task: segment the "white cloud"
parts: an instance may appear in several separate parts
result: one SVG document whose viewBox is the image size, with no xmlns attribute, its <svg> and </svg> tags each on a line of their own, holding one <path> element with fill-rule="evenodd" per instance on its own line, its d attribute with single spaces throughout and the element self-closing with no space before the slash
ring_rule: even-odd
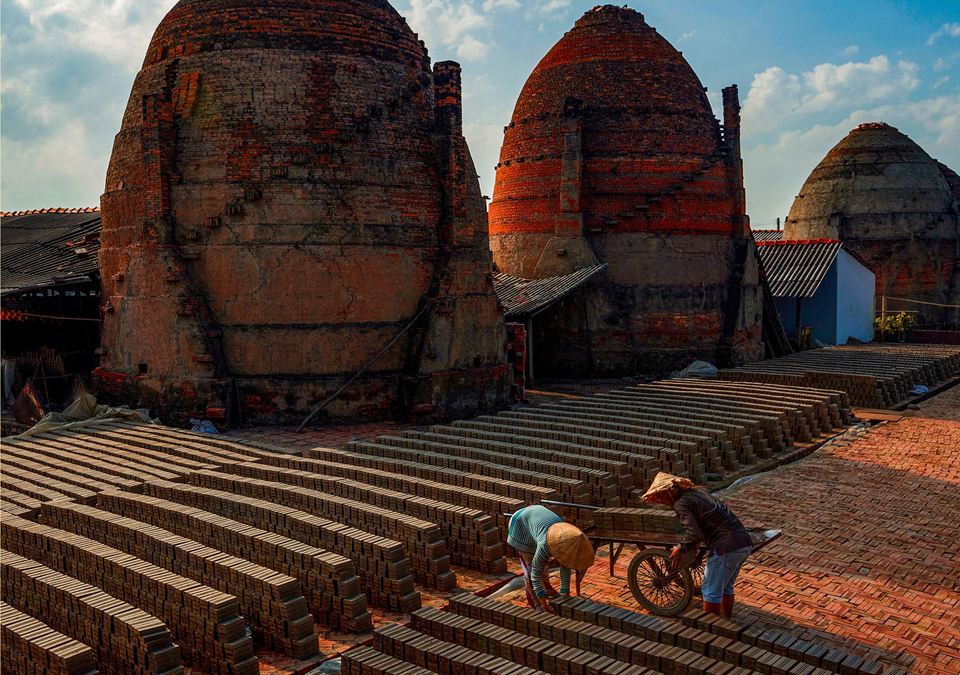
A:
<svg viewBox="0 0 960 675">
<path fill-rule="evenodd" d="M 471 61 L 483 60 L 486 56 L 490 48 L 490 45 L 482 42 L 467 34 L 462 40 L 457 49 L 458 56 L 464 60 Z"/>
<path fill-rule="evenodd" d="M 895 102 L 868 109 L 855 109 L 836 124 L 812 123 L 793 129 L 781 131 L 773 142 L 753 145 L 747 142 L 743 150 L 745 183 L 749 213 L 754 222 L 764 222 L 785 217 L 808 175 L 830 149 L 859 124 L 867 122 L 887 122 L 907 134 L 929 154 L 955 169 L 960 166 L 960 95 L 953 94 L 912 102 Z"/>
<path fill-rule="evenodd" d="M 2 199 L 6 210 L 52 207 L 82 207 L 96 205 L 103 190 L 103 178 L 134 77 L 139 70 L 153 32 L 175 0 L 4 0 L 2 34 L 2 134 L 3 166 Z"/>
<path fill-rule="evenodd" d="M 502 124 L 464 123 L 463 134 L 466 139 L 478 173 L 480 177 L 481 189 L 483 194 L 492 197 L 492 193 L 496 174 L 495 167 L 499 160 L 499 154 L 503 141 L 504 133 Z"/>
<path fill-rule="evenodd" d="M 678 42 L 684 41 L 692 37 L 696 32 L 696 30 L 694 30 L 687 33 L 683 33 L 679 39 L 678 38 Z"/>
<path fill-rule="evenodd" d="M 853 56 L 859 52 L 859 47 L 856 45 L 852 45 L 847 47 L 839 53 L 842 56 Z"/>
<path fill-rule="evenodd" d="M 918 86 L 919 65 L 906 61 L 900 61 L 894 66 L 884 54 L 863 62 L 850 62 L 839 65 L 824 63 L 801 75 L 790 74 L 778 67 L 771 67 L 755 76 L 743 106 L 744 134 L 749 135 L 773 130 L 789 119 L 830 110 L 841 110 L 906 94 Z"/>
<path fill-rule="evenodd" d="M 927 41 L 927 45 L 932 45 L 941 37 L 947 36 L 954 37 L 960 37 L 960 23 L 945 23 L 936 31 L 930 35 Z"/>
<path fill-rule="evenodd" d="M 95 54 L 104 59 L 125 65 L 128 72 L 138 73 L 148 43 L 161 19 L 174 4 L 176 0 L 155 0 L 148 2 L 141 0 L 116 0 L 105 2 L 98 0 L 15 0 L 18 5 L 30 14 L 30 22 L 42 35 L 59 40 L 62 46 Z"/>
<path fill-rule="evenodd" d="M 456 48 L 457 56 L 465 60 L 479 60 L 485 57 L 491 45 L 477 38 L 474 33 L 489 29 L 490 23 L 487 17 L 477 11 L 471 3 L 457 2 L 450 0 L 411 0 L 411 13 L 407 19 L 409 24 L 425 42 L 430 51 L 434 52 L 438 45 L 447 48 Z M 503 5 L 503 0 L 490 0 L 494 3 L 491 7 Z M 482 8 L 487 9 L 487 2 Z"/>
<path fill-rule="evenodd" d="M 526 15 L 528 19 L 541 16 L 551 19 L 560 19 L 565 18 L 567 14 L 567 10 L 571 4 L 571 0 L 536 0 L 525 2 L 525 5 L 528 9 Z"/>
<path fill-rule="evenodd" d="M 510 10 L 518 9 L 521 5 L 519 0 L 486 0 L 483 4 L 483 11 L 488 12 L 492 10 L 490 9 L 503 8 Z"/>
<path fill-rule="evenodd" d="M 932 85 L 932 89 L 936 89 L 950 80 L 950 76 L 944 76 L 940 78 Z"/>
<path fill-rule="evenodd" d="M 933 66 L 934 71 L 939 72 L 950 68 L 951 67 L 944 58 L 940 57 L 936 61 Z"/>
</svg>

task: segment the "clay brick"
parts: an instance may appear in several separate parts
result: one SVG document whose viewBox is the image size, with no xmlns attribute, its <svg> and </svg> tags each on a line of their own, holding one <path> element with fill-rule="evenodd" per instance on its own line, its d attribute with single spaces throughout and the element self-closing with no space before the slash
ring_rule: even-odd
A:
<svg viewBox="0 0 960 675">
<path fill-rule="evenodd" d="M 180 649 L 173 641 L 173 637 L 161 621 L 103 592 L 35 562 L 3 550 L 1 556 L 4 598 L 21 612 L 42 618 L 55 630 L 86 645 L 92 651 L 81 654 L 81 661 L 94 659 L 103 673 L 129 673 L 139 675 L 172 675 L 183 672 L 180 662 Z M 35 643 L 30 655 L 39 657 L 40 645 Z M 42 631 L 50 633 L 45 626 Z"/>
</svg>

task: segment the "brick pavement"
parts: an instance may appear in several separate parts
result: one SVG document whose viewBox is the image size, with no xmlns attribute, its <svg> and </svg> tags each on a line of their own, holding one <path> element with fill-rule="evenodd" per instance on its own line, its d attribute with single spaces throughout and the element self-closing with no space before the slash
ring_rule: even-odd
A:
<svg viewBox="0 0 960 675">
<path fill-rule="evenodd" d="M 954 675 L 960 671 L 960 554 L 956 546 L 960 525 L 960 423 L 906 417 L 899 422 L 881 425 L 851 441 L 838 440 L 810 457 L 724 493 L 724 497 L 747 524 L 784 529 L 784 536 L 748 560 L 739 583 L 736 619 L 922 674 Z M 618 561 L 614 578 L 609 577 L 607 552 L 602 550 L 583 587 L 584 597 L 637 610 L 625 583 L 630 551 Z M 504 598 L 523 605 L 523 590 Z"/>
<path fill-rule="evenodd" d="M 919 411 L 907 411 L 907 416 L 914 416 L 927 419 L 935 419 L 960 422 L 960 385 L 954 387 L 932 398 L 918 404 Z"/>
</svg>

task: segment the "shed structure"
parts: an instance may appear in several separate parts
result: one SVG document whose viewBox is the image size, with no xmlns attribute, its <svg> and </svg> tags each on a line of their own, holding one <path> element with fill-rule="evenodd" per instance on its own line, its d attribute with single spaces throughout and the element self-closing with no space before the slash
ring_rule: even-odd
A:
<svg viewBox="0 0 960 675">
<path fill-rule="evenodd" d="M 99 208 L 47 208 L 27 211 L 0 213 L 0 243 L 4 252 L 0 263 L 0 280 L 2 295 L 3 349 L 9 355 L 36 351 L 43 345 L 59 352 L 84 353 L 89 368 L 99 343 L 100 297 L 100 278 L 97 262 L 101 224 Z"/>
<path fill-rule="evenodd" d="M 827 345 L 842 344 L 852 337 L 865 342 L 873 340 L 875 308 L 875 275 L 862 259 L 838 240 L 758 241 L 758 254 L 765 271 L 778 312 L 788 336 L 797 340 L 803 327 L 813 327 L 811 339 Z"/>
</svg>

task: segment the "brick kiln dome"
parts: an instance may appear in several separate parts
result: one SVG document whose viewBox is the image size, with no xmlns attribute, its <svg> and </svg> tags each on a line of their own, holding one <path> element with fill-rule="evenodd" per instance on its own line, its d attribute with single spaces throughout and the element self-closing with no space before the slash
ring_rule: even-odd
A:
<svg viewBox="0 0 960 675">
<path fill-rule="evenodd" d="M 725 131 L 714 116 L 702 84 L 686 60 L 635 11 L 607 5 L 588 11 L 540 62 L 526 82 L 505 133 L 489 216 L 490 234 L 495 263 L 501 272 L 526 278 L 551 276 L 596 262 L 605 263 L 614 298 L 598 329 L 607 336 L 591 350 L 597 370 L 612 372 L 679 363 L 695 357 L 738 361 L 754 357 L 759 344 L 759 310 L 756 262 L 747 238 L 739 143 L 739 108 L 736 86 L 724 90 Z M 719 344 L 739 343 L 726 359 L 715 354 Z M 649 349 L 657 353 L 648 358 L 636 355 Z"/>
<path fill-rule="evenodd" d="M 461 129 L 459 65 L 448 61 L 431 68 L 427 50 L 394 9 L 383 0 L 180 0 L 158 27 L 136 81 L 115 143 L 102 199 L 103 235 L 100 257 L 107 307 L 98 384 L 104 395 L 155 405 L 163 414 L 184 416 L 212 406 L 272 417 L 302 415 L 381 350 L 428 304 L 432 309 L 332 408 L 336 414 L 391 407 L 395 401 L 424 410 L 446 405 L 448 415 L 497 404 L 506 384 L 503 324 L 488 277 L 491 269 L 483 200 Z"/>
<path fill-rule="evenodd" d="M 785 224 L 784 237 L 788 239 L 834 238 L 842 240 L 869 262 L 876 274 L 876 295 L 955 305 L 960 299 L 960 256 L 958 248 L 958 205 L 955 184 L 960 182 L 951 170 L 932 159 L 919 145 L 887 123 L 860 124 L 834 147 L 810 174 L 795 200 Z M 905 308 L 921 310 L 925 320 L 935 323 L 957 324 L 958 311 L 930 306 L 896 305 L 898 309 Z"/>
</svg>

